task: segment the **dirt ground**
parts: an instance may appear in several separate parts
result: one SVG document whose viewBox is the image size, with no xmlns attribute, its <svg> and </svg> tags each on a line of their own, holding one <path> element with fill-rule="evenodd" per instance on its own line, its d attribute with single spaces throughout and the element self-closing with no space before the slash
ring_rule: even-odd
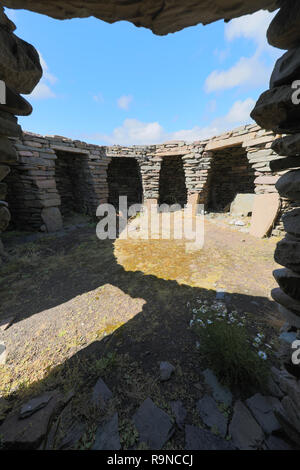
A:
<svg viewBox="0 0 300 470">
<path fill-rule="evenodd" d="M 196 336 L 189 326 L 194 305 L 205 300 L 211 302 L 215 299 L 217 290 L 223 289 L 230 294 L 227 299 L 229 307 L 249 319 L 250 328 L 265 334 L 266 340 L 276 351 L 276 337 L 282 323 L 269 294 L 275 283 L 271 271 L 277 267 L 272 257 L 278 238 L 258 240 L 245 233 L 205 221 L 205 248 L 196 252 L 187 253 L 183 241 L 98 240 L 92 224 L 61 234 L 41 237 L 36 240 L 24 242 L 24 235 L 6 234 L 4 243 L 11 259 L 1 266 L 0 291 L 0 325 L 6 323 L 6 318 L 13 318 L 11 326 L 0 334 L 0 340 L 4 341 L 8 351 L 7 362 L 0 367 L 0 394 L 3 398 L 0 411 L 0 420 L 11 409 L 41 390 L 58 387 L 65 390 L 80 391 L 77 410 L 87 418 L 88 412 L 83 404 L 85 395 L 100 374 L 114 394 L 116 407 L 124 424 L 140 403 L 149 395 L 162 407 L 167 407 L 170 399 L 184 399 L 186 407 L 201 394 L 200 373 L 206 367 L 195 346 Z M 169 361 L 177 367 L 173 383 L 160 384 L 158 377 L 159 361 Z M 267 360 L 276 361 L 275 354 L 271 351 Z"/>
</svg>

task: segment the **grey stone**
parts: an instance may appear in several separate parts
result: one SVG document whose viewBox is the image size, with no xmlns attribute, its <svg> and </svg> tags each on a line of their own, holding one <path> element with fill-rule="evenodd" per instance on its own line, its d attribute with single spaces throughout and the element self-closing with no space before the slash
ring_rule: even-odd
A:
<svg viewBox="0 0 300 470">
<path fill-rule="evenodd" d="M 300 132 L 300 107 L 293 104 L 292 96 L 295 91 L 291 86 L 281 86 L 281 87 L 277 87 L 262 93 L 250 115 L 256 122 L 259 125 L 264 129 L 273 131 L 279 134 L 288 133 L 295 133 Z"/>
<path fill-rule="evenodd" d="M 273 409 L 275 405 L 273 400 L 258 393 L 247 400 L 246 399 L 246 403 L 256 420 L 260 425 L 265 433 L 270 434 L 276 431 L 280 430 L 281 426 L 275 416 Z M 278 408 L 280 405 L 279 399 L 277 406 Z"/>
<path fill-rule="evenodd" d="M 22 406 L 20 413 L 20 418 L 24 419 L 30 416 L 36 412 L 40 409 L 46 406 L 52 398 L 54 393 L 49 393 L 49 392 L 34 398 Z"/>
<path fill-rule="evenodd" d="M 300 243 L 287 240 L 286 237 L 277 244 L 274 256 L 275 261 L 279 264 L 288 268 L 296 273 L 300 273 Z"/>
<path fill-rule="evenodd" d="M 119 414 L 115 413 L 112 418 L 111 418 L 105 423 L 100 425 L 97 430 L 94 444 L 91 450 L 120 450 L 121 448 L 119 433 L 118 426 L 118 415 Z"/>
<path fill-rule="evenodd" d="M 280 388 L 271 375 L 270 375 L 268 379 L 268 390 L 270 394 L 273 394 L 271 395 L 280 399 L 283 398 L 284 394 Z"/>
<path fill-rule="evenodd" d="M 229 434 L 232 436 L 233 442 L 240 450 L 251 450 L 260 448 L 264 440 L 264 434 L 261 428 L 255 420 L 248 409 L 246 407 L 240 400 L 235 403 L 233 417 L 229 427 Z"/>
<path fill-rule="evenodd" d="M 11 143 L 8 139 L 4 137 L 0 137 L 0 162 L 3 163 L 15 163 L 17 160 L 17 154 L 15 149 Z M 4 171 L 5 177 L 8 173 L 4 167 Z"/>
<path fill-rule="evenodd" d="M 172 401 L 170 404 L 173 414 L 174 414 L 177 426 L 181 429 L 183 429 L 187 413 L 187 412 L 184 406 L 183 405 L 182 401 Z"/>
<path fill-rule="evenodd" d="M 293 448 L 285 441 L 275 436 L 269 436 L 267 440 L 266 441 L 266 446 L 268 450 L 278 451 L 281 450 L 293 450 Z"/>
<path fill-rule="evenodd" d="M 217 431 L 223 437 L 225 437 L 227 432 L 227 419 L 220 411 L 214 399 L 208 395 L 206 395 L 198 401 L 197 406 L 197 410 L 202 420 L 208 427 L 212 428 Z"/>
<path fill-rule="evenodd" d="M 96 383 L 93 389 L 92 396 L 92 400 L 93 404 L 102 407 L 104 407 L 107 401 L 111 399 L 113 395 L 112 393 L 105 383 L 102 378 L 99 378 Z"/>
<path fill-rule="evenodd" d="M 282 5 L 279 11 L 272 21 L 268 29 L 267 34 L 268 42 L 273 46 L 278 48 L 287 50 L 296 47 L 300 44 L 300 37 L 299 33 L 300 21 L 300 16 L 299 7 L 298 3 L 293 0 L 286 0 Z"/>
<path fill-rule="evenodd" d="M 8 175 L 10 171 L 10 167 L 9 167 L 6 165 L 0 165 L 0 181 L 1 181 Z"/>
<path fill-rule="evenodd" d="M 175 370 L 175 368 L 173 365 L 166 361 L 162 361 L 160 364 L 160 379 L 162 382 L 165 381 L 169 380 L 171 377 L 171 376 Z"/>
<path fill-rule="evenodd" d="M 274 277 L 281 288 L 287 295 L 299 301 L 300 301 L 300 274 L 295 273 L 287 268 L 278 269 L 273 271 Z M 300 222 L 300 211 L 299 213 L 299 224 Z"/>
<path fill-rule="evenodd" d="M 13 121 L 9 119 L 12 115 L 8 113 L 2 112 L 0 109 L 0 136 L 4 136 L 19 137 L 22 135 L 22 131 L 21 126 L 17 124 L 17 118 Z"/>
<path fill-rule="evenodd" d="M 300 209 L 295 209 L 290 211 L 283 214 L 282 219 L 285 231 L 296 236 L 300 236 Z"/>
<path fill-rule="evenodd" d="M 292 157 L 300 155 L 300 134 L 294 134 L 296 135 L 287 136 L 279 138 L 273 141 L 271 147 L 278 155 L 287 156 L 292 156 Z"/>
<path fill-rule="evenodd" d="M 238 2 L 235 0 L 223 0 L 219 2 L 212 0 L 201 2 L 174 0 L 169 4 L 159 3 L 155 0 L 141 0 L 138 4 L 123 2 L 121 4 L 119 0 L 111 0 L 105 4 L 99 1 L 65 0 L 51 0 L 51 3 L 40 0 L 7 0 L 3 3 L 10 8 L 22 8 L 27 9 L 50 16 L 57 19 L 67 19 L 77 17 L 87 17 L 94 16 L 110 23 L 122 20 L 130 21 L 137 26 L 142 26 L 151 29 L 154 33 L 162 35 L 177 31 L 189 26 L 195 25 L 199 23 L 207 24 L 223 18 L 227 20 L 244 15 L 252 13 L 263 8 L 273 10 L 279 7 L 277 0 L 242 0 Z"/>
<path fill-rule="evenodd" d="M 254 200 L 254 194 L 237 194 L 235 198 L 230 207 L 230 213 L 234 216 L 240 215 L 244 216 L 248 216 L 252 211 Z"/>
<path fill-rule="evenodd" d="M 285 321 L 289 322 L 290 325 L 295 327 L 298 329 L 300 329 L 300 317 L 297 313 L 290 310 L 280 304 L 278 304 L 278 310 L 282 316 L 285 320 Z"/>
<path fill-rule="evenodd" d="M 27 94 L 33 92 L 32 91 L 39 81 L 42 75 L 42 69 L 40 63 L 38 54 L 34 47 L 16 36 L 13 33 L 0 29 L 0 41 L 2 45 L 0 53 L 0 75 L 7 85 L 13 88 L 16 92 Z"/>
<path fill-rule="evenodd" d="M 0 427 L 0 432 L 4 448 L 31 449 L 37 448 L 45 437 L 49 428 L 51 421 L 64 403 L 62 395 L 58 392 L 53 392 L 53 396 L 52 398 L 45 407 L 41 408 L 32 415 L 24 419 L 20 419 L 18 414 L 9 415 Z"/>
<path fill-rule="evenodd" d="M 211 388 L 213 392 L 214 399 L 227 405 L 228 406 L 230 406 L 232 402 L 232 394 L 228 388 L 220 384 L 216 376 L 212 370 L 208 369 L 206 369 L 203 373 L 205 380 L 205 381 Z"/>
<path fill-rule="evenodd" d="M 270 162 L 270 170 L 276 172 L 289 169 L 296 168 L 300 167 L 300 160 L 299 156 L 290 156 L 292 157 L 288 157 L 274 160 Z"/>
<path fill-rule="evenodd" d="M 48 232 L 55 232 L 61 230 L 63 226 L 63 222 L 60 210 L 56 207 L 50 207 L 48 208 L 44 208 L 41 213 L 41 216 L 44 223 L 46 227 Z"/>
<path fill-rule="evenodd" d="M 7 184 L 5 183 L 0 183 L 0 200 L 2 200 L 6 198 L 7 192 Z"/>
<path fill-rule="evenodd" d="M 293 170 L 286 173 L 280 177 L 275 186 L 277 190 L 282 197 L 285 197 L 293 200 L 300 201 L 300 170 Z"/>
<path fill-rule="evenodd" d="M 270 80 L 270 88 L 272 88 L 283 85 L 288 84 L 290 85 L 294 80 L 298 80 L 300 75 L 300 47 L 288 50 L 281 58 L 280 57 L 277 61 Z"/>
<path fill-rule="evenodd" d="M 300 302 L 292 298 L 286 294 L 279 288 L 276 288 L 271 291 L 272 298 L 278 303 L 282 305 L 286 308 L 293 311 L 294 312 L 299 315 L 300 315 Z"/>
<path fill-rule="evenodd" d="M 1 110 L 12 114 L 24 116 L 30 115 L 32 111 L 32 107 L 28 101 L 20 95 L 11 89 L 7 86 L 6 89 L 6 100 L 5 104 L 1 104 L 0 107 Z M 0 33 L 1 35 L 1 30 Z"/>
<path fill-rule="evenodd" d="M 0 364 L 3 365 L 6 363 L 7 355 L 7 350 L 5 345 L 4 342 L 1 341 L 0 344 Z"/>
<path fill-rule="evenodd" d="M 4 206 L 0 206 L 0 232 L 5 230 L 9 224 L 11 217 L 9 210 Z"/>
<path fill-rule="evenodd" d="M 290 396 L 285 396 L 282 401 L 283 412 L 277 411 L 277 415 L 280 416 L 284 416 L 284 412 L 286 414 L 285 415 L 288 419 L 290 423 L 295 429 L 299 434 L 300 432 L 300 418 L 299 407 L 299 403 L 292 400 Z"/>
<path fill-rule="evenodd" d="M 133 416 L 133 421 L 139 433 L 140 443 L 144 442 L 151 450 L 158 450 L 162 448 L 166 442 L 170 439 L 174 432 L 174 428 L 171 420 L 167 413 L 156 406 L 150 398 L 147 398 L 142 404 Z"/>
<path fill-rule="evenodd" d="M 185 430 L 185 449 L 188 450 L 235 450 L 235 446 L 231 441 L 227 441 L 215 435 L 209 431 L 190 425 L 186 425 Z"/>
</svg>

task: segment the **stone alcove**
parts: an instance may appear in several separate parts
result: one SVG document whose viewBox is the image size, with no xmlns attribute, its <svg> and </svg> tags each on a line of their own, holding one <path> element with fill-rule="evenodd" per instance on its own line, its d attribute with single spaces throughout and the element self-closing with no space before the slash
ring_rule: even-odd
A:
<svg viewBox="0 0 300 470">
<path fill-rule="evenodd" d="M 245 148 L 241 146 L 235 146 L 214 151 L 210 171 L 210 184 L 209 201 L 208 206 L 210 211 L 217 212 L 222 212 L 228 209 L 237 194 L 242 193 L 246 193 L 251 194 L 255 192 L 255 172 L 249 162 Z"/>
<path fill-rule="evenodd" d="M 56 187 L 61 200 L 60 210 L 64 218 L 74 213 L 87 214 L 89 213 L 88 195 L 86 181 L 89 173 L 88 158 L 86 154 L 74 153 L 70 151 L 62 151 L 56 150 L 57 159 L 55 161 L 55 175 Z"/>
<path fill-rule="evenodd" d="M 159 178 L 159 204 L 179 204 L 183 207 L 187 202 L 187 194 L 186 181 L 182 157 L 177 155 L 171 156 L 165 156 L 162 160 Z"/>
<path fill-rule="evenodd" d="M 139 165 L 136 159 L 131 157 L 117 157 L 112 159 L 108 166 L 107 172 L 108 194 L 108 202 L 117 208 L 119 205 L 119 196 L 126 196 L 128 207 L 134 204 L 139 204 L 143 202 L 143 193 L 142 180 Z"/>
</svg>

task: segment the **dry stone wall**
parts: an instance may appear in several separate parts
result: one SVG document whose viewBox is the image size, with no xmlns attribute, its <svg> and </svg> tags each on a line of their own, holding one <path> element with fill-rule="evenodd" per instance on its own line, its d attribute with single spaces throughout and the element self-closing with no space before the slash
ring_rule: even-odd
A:
<svg viewBox="0 0 300 470">
<path fill-rule="evenodd" d="M 290 135 L 280 136 L 272 143 L 271 148 L 276 153 L 277 157 L 270 156 L 270 167 L 279 172 L 275 187 L 282 199 L 285 210 L 282 220 L 286 235 L 277 245 L 275 253 L 275 260 L 284 268 L 274 271 L 274 276 L 279 285 L 272 293 L 272 297 L 278 304 L 279 310 L 286 322 L 286 331 L 293 334 L 293 338 L 299 337 L 300 329 L 300 284 L 299 280 L 300 268 L 300 120 L 300 106 L 298 100 L 294 100 L 295 88 L 293 82 L 300 79 L 299 51 L 300 45 L 300 25 L 299 2 L 292 0 L 286 0 L 281 3 L 281 8 L 270 25 L 267 33 L 268 41 L 272 46 L 287 50 L 277 62 L 271 77 L 269 89 L 262 94 L 251 114 L 258 124 L 265 128 L 280 134 L 284 133 Z M 279 417 L 288 432 L 299 445 L 300 443 L 300 414 L 299 409 L 300 387 L 299 377 L 300 377 L 299 365 L 292 361 L 292 339 L 288 344 L 282 345 L 281 355 L 283 370 L 277 374 L 277 380 L 285 394 L 282 401 L 283 409 Z"/>
<path fill-rule="evenodd" d="M 0 53 L 0 79 L 4 84 L 5 95 L 1 97 L 0 112 L 0 233 L 6 229 L 10 221 L 11 215 L 6 199 L 8 188 L 7 182 L 2 180 L 6 179 L 11 170 L 11 165 L 15 163 L 17 159 L 17 154 L 15 149 L 7 137 L 13 136 L 17 137 L 21 135 L 21 129 L 17 122 L 15 115 L 26 115 L 30 114 L 32 110 L 31 106 L 20 94 L 29 94 L 38 82 L 41 77 L 42 73 L 38 54 L 34 47 L 16 36 L 14 32 L 16 28 L 13 22 L 9 20 L 5 14 L 2 6 L 0 6 L 0 40 L 1 44 Z M 2 244 L 0 239 L 0 263 L 3 253 Z"/>
<path fill-rule="evenodd" d="M 12 224 L 20 229 L 47 230 L 58 229 L 62 223 L 60 214 L 65 215 L 72 210 L 89 214 L 94 217 L 98 204 L 109 201 L 109 183 L 108 172 L 110 163 L 113 159 L 120 158 L 124 161 L 128 158 L 128 167 L 132 158 L 137 162 L 141 181 L 142 199 L 160 200 L 162 195 L 162 166 L 173 159 L 181 167 L 188 201 L 193 195 L 198 196 L 198 202 L 209 206 L 213 199 L 211 193 L 216 193 L 220 201 L 226 197 L 226 205 L 229 201 L 227 196 L 236 192 L 251 192 L 251 186 L 257 194 L 276 192 L 275 184 L 284 171 L 277 162 L 281 159 L 271 147 L 277 136 L 272 132 L 262 130 L 258 125 L 247 125 L 208 140 L 189 143 L 180 140 L 157 145 L 124 147 L 120 146 L 99 146 L 58 136 L 45 136 L 24 132 L 20 138 L 10 138 L 10 142 L 17 156 L 16 161 L 11 164 L 11 174 L 7 176 L 8 199 L 12 214 Z M 287 210 L 291 203 L 282 196 L 282 209 Z M 276 230 L 284 229 L 280 214 L 276 226 Z M 60 221 L 53 225 L 53 209 Z M 217 175 L 224 174 L 225 167 L 227 167 L 227 181 Z M 174 179 L 174 187 L 180 183 Z"/>
</svg>

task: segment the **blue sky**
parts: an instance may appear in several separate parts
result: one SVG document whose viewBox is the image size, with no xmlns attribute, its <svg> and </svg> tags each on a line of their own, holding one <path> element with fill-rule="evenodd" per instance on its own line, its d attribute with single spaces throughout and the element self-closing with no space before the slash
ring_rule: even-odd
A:
<svg viewBox="0 0 300 470">
<path fill-rule="evenodd" d="M 198 25 L 164 37 L 156 36 L 149 30 L 138 28 L 127 22 L 121 22 L 110 25 L 95 18 L 77 19 L 61 21 L 23 10 L 6 10 L 8 15 L 17 25 L 17 35 L 34 45 L 40 54 L 44 73 L 43 78 L 31 95 L 25 96 L 35 108 L 31 116 L 19 119 L 23 129 L 41 134 L 57 134 L 103 145 L 122 144 L 126 145 L 158 143 L 168 140 L 179 139 L 190 141 L 212 136 L 242 124 L 251 122 L 249 115 L 259 94 L 267 88 L 274 61 L 283 53 L 267 45 L 266 30 L 274 14 L 263 11 L 234 20 L 227 24 L 221 21 L 207 26 Z"/>
</svg>

